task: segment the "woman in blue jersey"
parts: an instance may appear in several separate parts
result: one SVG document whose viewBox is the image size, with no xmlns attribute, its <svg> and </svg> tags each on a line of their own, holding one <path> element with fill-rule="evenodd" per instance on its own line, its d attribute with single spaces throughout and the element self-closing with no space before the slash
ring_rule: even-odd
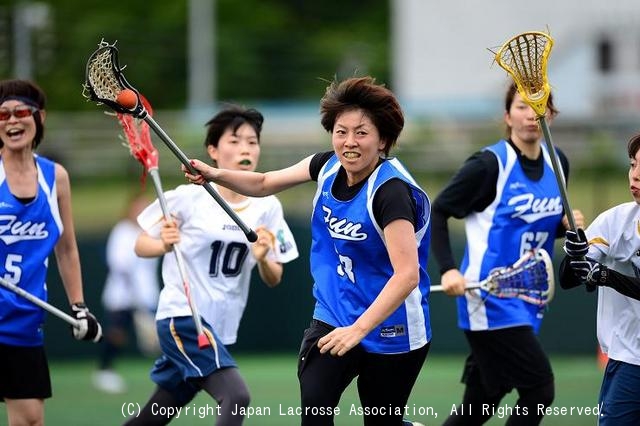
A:
<svg viewBox="0 0 640 426">
<path fill-rule="evenodd" d="M 101 327 L 84 304 L 80 263 L 72 219 L 70 183 L 67 171 L 60 165 L 34 153 L 43 138 L 45 114 L 45 93 L 33 83 L 22 80 L 2 80 L 0 84 L 0 276 L 42 300 L 47 300 L 46 274 L 49 256 L 54 252 L 72 313 L 80 322 L 80 327 L 72 329 L 75 339 L 98 341 L 101 337 Z M 43 323 L 46 315 L 43 309 L 10 291 L 0 286 L 0 399 L 6 403 L 9 425 L 44 424 L 44 399 L 51 397 L 51 386 L 48 365 L 43 344 Z"/>
<path fill-rule="evenodd" d="M 496 407 L 505 395 L 515 388 L 519 395 L 508 424 L 539 424 L 542 418 L 539 408 L 549 406 L 554 399 L 554 380 L 550 363 L 536 336 L 543 316 L 543 309 L 518 299 L 500 299 L 480 290 L 465 291 L 465 283 L 483 280 L 493 268 L 511 265 L 528 250 L 541 247 L 552 254 L 555 238 L 562 236 L 568 225 L 550 159 L 533 109 L 526 104 L 512 83 L 505 96 L 504 120 L 507 127 L 507 137 L 471 156 L 440 193 L 433 204 L 433 229 L 432 248 L 439 264 L 444 290 L 448 295 L 457 296 L 458 325 L 465 333 L 471 352 L 466 362 L 462 380 L 466 385 L 462 405 L 451 411 L 445 425 L 480 425 L 491 418 L 493 410 L 482 407 Z M 448 221 L 451 217 L 465 220 L 466 249 L 460 268 L 456 265 L 449 241 Z M 557 113 L 551 95 L 548 100 L 547 113 L 549 122 Z M 566 178 L 569 168 L 565 155 L 556 149 Z M 583 216 L 578 210 L 573 213 L 579 227 L 583 225 Z"/>
<path fill-rule="evenodd" d="M 399 426 L 405 424 L 402 414 L 418 374 L 426 358 L 431 337 L 428 303 L 430 281 L 426 271 L 429 246 L 430 206 L 428 197 L 398 160 L 388 156 L 404 125 L 403 113 L 393 93 L 369 76 L 330 83 L 321 102 L 321 124 L 331 135 L 333 151 L 312 155 L 285 169 L 263 173 L 217 169 L 195 159 L 192 164 L 202 175 L 185 174 L 190 181 L 200 184 L 211 181 L 248 195 L 262 197 L 308 181 L 317 181 L 311 224 L 312 240 L 310 260 L 316 304 L 310 327 L 305 331 L 299 355 L 298 371 L 301 393 L 302 425 L 333 425 L 335 409 L 345 388 L 356 376 L 364 425 Z"/>
</svg>

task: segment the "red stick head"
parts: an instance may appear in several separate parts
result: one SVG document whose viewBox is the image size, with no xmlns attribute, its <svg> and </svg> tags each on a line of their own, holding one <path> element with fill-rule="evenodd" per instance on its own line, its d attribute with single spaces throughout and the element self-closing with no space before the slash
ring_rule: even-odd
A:
<svg viewBox="0 0 640 426">
<path fill-rule="evenodd" d="M 152 143 L 148 124 L 143 120 L 138 119 L 128 114 L 117 113 L 118 119 L 122 127 L 128 143 L 128 146 L 133 157 L 143 165 L 145 172 L 158 167 L 158 152 Z M 150 117 L 152 113 L 152 108 L 144 96 L 140 95 L 140 98 Z"/>
</svg>

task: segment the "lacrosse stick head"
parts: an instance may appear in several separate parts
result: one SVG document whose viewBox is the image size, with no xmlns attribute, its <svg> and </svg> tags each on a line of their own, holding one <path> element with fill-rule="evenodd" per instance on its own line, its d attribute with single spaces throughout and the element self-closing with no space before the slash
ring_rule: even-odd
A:
<svg viewBox="0 0 640 426">
<path fill-rule="evenodd" d="M 498 298 L 518 298 L 534 305 L 543 306 L 549 304 L 554 295 L 555 284 L 552 260 L 546 250 L 540 248 L 529 251 L 511 266 L 497 269 L 491 272 L 487 285 L 490 293 Z"/>
<path fill-rule="evenodd" d="M 523 99 L 536 113 L 540 117 L 544 117 L 546 112 L 547 104 L 551 89 L 547 76 L 547 63 L 553 43 L 551 36 L 543 32 L 526 32 L 517 35 L 505 42 L 495 55 L 495 60 L 513 79 L 519 92 Z"/>
<path fill-rule="evenodd" d="M 159 159 L 157 149 L 152 145 L 149 127 L 146 121 L 135 117 L 129 114 L 118 112 L 117 117 L 120 123 L 127 141 L 127 145 L 133 157 L 144 166 L 145 172 L 158 168 L 158 163 Z M 140 104 L 150 116 L 152 113 L 152 108 L 144 96 L 138 94 Z"/>
<path fill-rule="evenodd" d="M 83 96 L 88 99 L 96 102 L 99 104 L 105 104 L 118 113 L 126 114 L 130 114 L 136 117 L 143 118 L 147 113 L 141 100 L 139 92 L 130 84 L 126 80 L 122 72 L 125 67 L 120 67 L 118 60 L 118 51 L 114 43 L 110 44 L 102 40 L 99 44 L 98 49 L 92 53 L 87 62 L 86 68 L 85 81 L 83 88 Z M 137 101 L 133 107 L 129 108 L 118 103 L 118 96 L 122 91 L 128 89 L 135 93 Z"/>
</svg>

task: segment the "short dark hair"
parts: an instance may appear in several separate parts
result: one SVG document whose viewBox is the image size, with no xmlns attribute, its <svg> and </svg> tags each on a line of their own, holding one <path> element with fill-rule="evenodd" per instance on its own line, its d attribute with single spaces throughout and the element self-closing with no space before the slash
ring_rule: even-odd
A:
<svg viewBox="0 0 640 426">
<path fill-rule="evenodd" d="M 335 80 L 326 88 L 326 92 L 320 102 L 321 123 L 326 132 L 332 132 L 338 115 L 346 111 L 360 109 L 366 114 L 376 127 L 382 140 L 386 142 L 384 150 L 385 156 L 388 156 L 391 147 L 395 145 L 404 125 L 404 115 L 396 96 L 383 85 L 377 84 L 372 76 L 350 78 L 341 82 Z"/>
<path fill-rule="evenodd" d="M 246 123 L 250 125 L 255 131 L 259 142 L 264 119 L 263 115 L 255 109 L 251 108 L 247 109 L 236 105 L 230 105 L 218 113 L 204 125 L 208 128 L 204 144 L 206 146 L 210 145 L 217 147 L 222 134 L 229 128 L 234 132 L 242 125 Z"/>
<path fill-rule="evenodd" d="M 637 153 L 640 148 L 640 133 L 639 133 L 630 138 L 630 139 L 627 146 L 629 158 L 631 159 L 635 158 L 635 157 Z"/>
<path fill-rule="evenodd" d="M 505 111 L 508 112 L 513 102 L 515 95 L 518 91 L 515 82 L 511 82 L 506 92 L 505 97 Z M 547 108 L 550 113 L 552 117 L 555 117 L 559 112 L 557 108 L 555 107 L 553 99 L 553 93 L 550 93 L 547 102 Z"/>
<path fill-rule="evenodd" d="M 37 148 L 44 136 L 44 128 L 40 111 L 46 108 L 46 96 L 43 90 L 35 83 L 27 80 L 14 79 L 0 81 L 0 105 L 7 100 L 18 100 L 39 109 L 33 115 L 35 120 L 36 134 L 32 144 L 33 149 Z M 4 145 L 0 140 L 0 148 Z"/>
</svg>

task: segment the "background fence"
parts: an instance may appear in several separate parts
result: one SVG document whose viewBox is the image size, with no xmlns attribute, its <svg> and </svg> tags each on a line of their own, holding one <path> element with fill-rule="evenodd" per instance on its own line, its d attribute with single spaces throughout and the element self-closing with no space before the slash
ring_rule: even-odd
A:
<svg viewBox="0 0 640 426">
<path fill-rule="evenodd" d="M 297 354 L 303 330 L 308 326 L 313 311 L 312 286 L 308 260 L 310 241 L 310 229 L 305 221 L 296 219 L 289 222 L 296 237 L 301 257 L 286 265 L 283 281 L 280 286 L 270 289 L 254 277 L 251 286 L 249 300 L 239 332 L 238 343 L 234 345 L 233 353 L 267 352 Z M 554 300 L 548 309 L 540 334 L 544 347 L 553 353 L 572 354 L 594 354 L 596 346 L 595 333 L 596 294 L 586 294 L 582 289 L 566 291 L 559 289 Z M 466 351 L 466 342 L 462 332 L 457 329 L 455 300 L 442 294 L 432 294 L 430 303 L 433 332 L 433 342 L 432 351 L 445 353 Z M 106 272 L 103 258 L 106 235 L 80 240 L 80 247 L 85 288 L 85 300 L 98 317 L 102 317 L 100 293 Z M 46 328 L 47 350 L 51 358 L 62 358 L 95 356 L 97 346 L 74 344 L 70 338 L 68 325 L 52 317 L 47 320 Z M 53 262 L 51 262 L 48 286 L 51 302 L 57 306 L 66 307 L 66 299 Z M 432 261 L 429 265 L 430 276 L 436 280 L 439 275 Z M 458 234 L 454 242 L 454 250 L 461 251 L 463 242 Z M 130 352 L 136 349 L 131 344 Z"/>
</svg>

